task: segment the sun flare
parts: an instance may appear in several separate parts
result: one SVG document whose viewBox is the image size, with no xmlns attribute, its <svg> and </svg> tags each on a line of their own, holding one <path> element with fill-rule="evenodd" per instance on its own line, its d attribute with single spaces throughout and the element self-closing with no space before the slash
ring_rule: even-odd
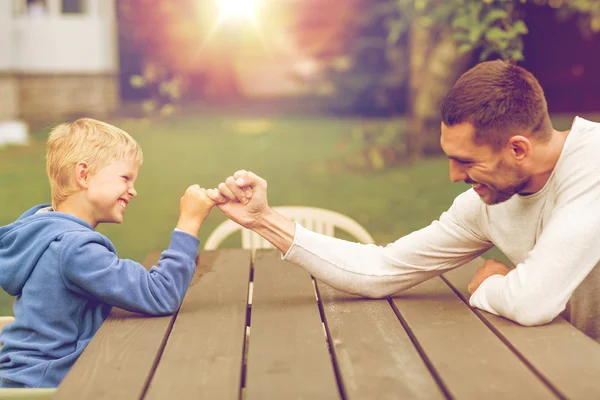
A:
<svg viewBox="0 0 600 400">
<path fill-rule="evenodd" d="M 221 21 L 235 19 L 245 19 L 249 20 L 254 21 L 256 17 L 256 14 L 260 0 L 220 0 L 220 14 L 219 18 Z"/>
</svg>

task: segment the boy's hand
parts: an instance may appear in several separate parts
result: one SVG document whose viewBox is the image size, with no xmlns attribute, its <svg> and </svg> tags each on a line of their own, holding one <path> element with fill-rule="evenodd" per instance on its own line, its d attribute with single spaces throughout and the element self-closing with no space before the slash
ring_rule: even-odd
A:
<svg viewBox="0 0 600 400">
<path fill-rule="evenodd" d="M 201 226 L 215 204 L 207 195 L 205 190 L 196 184 L 189 187 L 181 198 L 180 203 L 180 215 L 177 228 L 185 232 L 197 237 Z"/>
</svg>

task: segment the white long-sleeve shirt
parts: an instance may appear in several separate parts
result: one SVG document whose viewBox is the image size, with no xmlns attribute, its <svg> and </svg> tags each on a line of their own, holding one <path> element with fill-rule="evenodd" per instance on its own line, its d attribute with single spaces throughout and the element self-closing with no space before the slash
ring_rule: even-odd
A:
<svg viewBox="0 0 600 400">
<path fill-rule="evenodd" d="M 301 266 L 318 279 L 342 291 L 369 297 L 383 297 L 405 289 L 466 263 L 495 245 L 517 266 L 505 276 L 495 275 L 485 280 L 470 298 L 470 305 L 526 325 L 536 325 L 549 322 L 562 312 L 576 326 L 594 338 L 600 341 L 600 268 L 593 269 L 600 261 L 600 124 L 576 118 L 556 166 L 544 187 L 537 193 L 525 196 L 516 195 L 507 201 L 496 205 L 486 205 L 472 189 L 458 196 L 449 210 L 441 215 L 439 220 L 384 247 L 354 243 L 317 234 L 297 225 L 294 242 L 283 258 Z"/>
</svg>

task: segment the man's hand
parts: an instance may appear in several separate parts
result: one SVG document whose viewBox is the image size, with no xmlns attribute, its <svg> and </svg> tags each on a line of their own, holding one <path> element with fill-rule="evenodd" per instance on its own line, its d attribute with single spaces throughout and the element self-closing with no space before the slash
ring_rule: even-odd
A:
<svg viewBox="0 0 600 400">
<path fill-rule="evenodd" d="M 267 182 L 251 172 L 241 170 L 226 179 L 226 181 L 218 185 L 218 189 L 208 189 L 207 194 L 224 213 L 230 219 L 246 228 L 253 230 L 272 244 L 284 254 L 288 251 L 294 240 L 296 226 L 293 221 L 276 212 L 268 206 L 267 197 Z"/>
<path fill-rule="evenodd" d="M 234 175 L 229 177 L 223 182 L 218 185 L 218 189 L 211 189 L 207 190 L 207 195 L 223 212 L 228 218 L 241 225 L 246 228 L 251 229 L 268 212 L 269 208 L 267 200 L 267 183 L 264 179 L 249 171 L 241 170 L 234 173 Z"/>
<path fill-rule="evenodd" d="M 201 226 L 215 204 L 207 195 L 206 190 L 197 185 L 191 185 L 180 199 L 180 215 L 177 228 L 185 232 L 197 237 Z"/>
<path fill-rule="evenodd" d="M 512 269 L 495 259 L 487 259 L 484 264 L 484 265 L 478 268 L 477 271 L 468 286 L 468 291 L 469 295 L 472 295 L 484 281 L 488 278 L 493 275 L 500 275 L 504 276 L 508 274 Z"/>
</svg>

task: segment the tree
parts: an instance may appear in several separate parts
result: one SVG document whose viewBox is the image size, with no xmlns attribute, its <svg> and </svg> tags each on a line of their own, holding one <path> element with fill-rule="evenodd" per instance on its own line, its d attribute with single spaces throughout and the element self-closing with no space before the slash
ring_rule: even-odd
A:
<svg viewBox="0 0 600 400">
<path fill-rule="evenodd" d="M 523 59 L 523 47 L 522 36 L 527 33 L 523 11 L 520 6 L 528 2 L 555 8 L 560 18 L 567 18 L 577 14 L 583 33 L 600 32 L 600 0 L 547 0 L 520 0 L 350 0 L 346 2 L 334 2 L 338 8 L 343 3 L 353 5 L 355 13 L 344 20 L 343 30 L 348 32 L 348 26 L 355 26 L 354 33 L 363 33 L 359 28 L 376 24 L 386 27 L 385 55 L 389 64 L 384 73 L 365 83 L 376 87 L 400 85 L 403 80 L 383 79 L 387 74 L 403 74 L 402 65 L 409 64 L 407 74 L 409 123 L 405 130 L 403 151 L 406 158 L 415 161 L 424 155 L 440 153 L 439 138 L 439 106 L 444 96 L 458 77 L 478 55 L 481 61 L 493 57 L 518 61 Z M 356 47 L 364 47 L 359 38 L 354 45 L 345 34 L 341 52 L 339 43 L 328 45 L 319 39 L 321 51 L 315 54 L 325 66 L 326 78 L 344 92 L 344 75 L 352 77 L 351 72 L 356 72 L 364 61 Z M 341 57 L 346 57 L 348 66 L 344 72 L 328 66 Z M 408 40 L 408 55 L 404 57 L 389 57 L 404 43 Z M 382 46 L 380 40 L 370 42 L 371 47 Z M 389 132 L 385 129 L 382 134 L 389 138 Z M 311 0 L 313 4 L 324 0 Z M 303 15 L 311 15 L 305 10 Z"/>
<path fill-rule="evenodd" d="M 307 0 L 297 3 L 291 28 L 299 48 L 308 56 L 319 61 L 319 69 L 320 81 L 310 77 L 304 82 L 312 85 L 315 92 L 329 97 L 329 110 L 336 112 L 366 115 L 380 114 L 403 111 L 404 102 L 398 100 L 405 96 L 400 95 L 406 83 L 407 68 L 402 60 L 406 60 L 406 48 L 399 38 L 394 45 L 388 43 L 388 22 L 390 14 L 399 19 L 394 0 L 352 0 L 336 2 L 325 0 Z M 322 12 L 325 6 L 328 10 L 327 14 Z M 390 101 L 393 96 L 395 101 Z"/>
<path fill-rule="evenodd" d="M 408 154 L 413 161 L 417 160 L 424 154 L 439 154 L 441 150 L 439 144 L 439 104 L 453 83 L 466 68 L 474 52 L 479 52 L 479 60 L 485 60 L 492 56 L 519 61 L 523 59 L 523 47 L 522 36 L 528 32 L 519 4 L 525 4 L 529 0 L 396 0 L 397 6 L 405 9 L 412 5 L 414 12 L 410 29 L 410 65 L 410 103 L 412 107 L 409 126 L 405 136 Z M 575 14 L 580 15 L 580 24 L 584 32 L 600 31 L 600 3 L 595 0 L 550 0 L 550 6 L 557 9 L 560 17 L 565 18 Z M 405 25 L 403 21 L 398 21 L 396 29 L 401 31 Z"/>
</svg>

